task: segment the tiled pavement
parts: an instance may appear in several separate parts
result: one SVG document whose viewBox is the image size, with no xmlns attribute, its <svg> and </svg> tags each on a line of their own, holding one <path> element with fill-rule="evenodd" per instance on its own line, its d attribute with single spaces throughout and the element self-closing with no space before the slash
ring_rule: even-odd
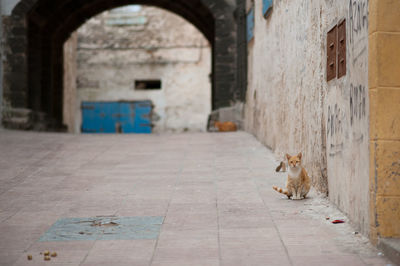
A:
<svg viewBox="0 0 400 266">
<path fill-rule="evenodd" d="M 170 265 L 177 266 L 206 265 L 386 265 L 390 263 L 366 242 L 362 236 L 352 234 L 351 228 L 347 223 L 334 225 L 324 218 L 331 213 L 339 214 L 326 201 L 313 194 L 307 200 L 289 201 L 271 189 L 271 184 L 283 185 L 286 174 L 274 173 L 276 164 L 271 152 L 247 133 L 152 135 L 75 135 L 23 132 L 2 130 L 0 134 L 0 265 L 97 265 Z M 117 240 L 91 240 L 42 242 L 38 240 L 58 219 L 65 218 L 97 217 L 96 216 L 118 217 L 163 216 L 164 220 L 157 239 Z M 47 263 L 39 253 L 47 249 L 57 251 L 58 256 Z M 33 254 L 33 261 L 27 261 L 27 254 Z"/>
</svg>

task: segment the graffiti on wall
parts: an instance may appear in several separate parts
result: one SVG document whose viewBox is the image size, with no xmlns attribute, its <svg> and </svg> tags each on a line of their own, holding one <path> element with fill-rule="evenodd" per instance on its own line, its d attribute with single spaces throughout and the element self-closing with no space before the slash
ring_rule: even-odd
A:
<svg viewBox="0 0 400 266">
<path fill-rule="evenodd" d="M 327 130 L 327 132 L 328 136 L 332 137 L 339 134 L 343 133 L 343 125 L 344 113 L 338 105 L 338 104 L 333 105 L 335 106 L 328 106 Z"/>
<path fill-rule="evenodd" d="M 364 85 L 356 85 L 350 84 L 350 101 L 349 105 L 350 109 L 350 124 L 353 134 L 353 139 L 352 137 L 354 143 L 362 143 L 364 140 L 364 133 L 361 129 L 363 128 L 360 123 L 364 123 L 367 118 L 366 101 L 367 103 L 368 91 Z"/>
<path fill-rule="evenodd" d="M 329 152 L 329 156 L 335 156 L 341 154 L 344 146 L 342 137 L 344 129 L 345 115 L 343 111 L 337 103 L 336 104 L 328 106 L 327 129 L 327 134 L 329 141 L 330 145 L 328 147 Z"/>
<path fill-rule="evenodd" d="M 349 42 L 353 57 L 352 62 L 354 66 L 360 57 L 364 57 L 367 51 L 368 26 L 368 0 L 349 0 L 348 18 L 349 24 Z"/>
<path fill-rule="evenodd" d="M 350 43 L 354 42 L 355 38 L 363 32 L 368 30 L 368 0 L 350 0 L 349 3 L 349 22 L 350 34 L 349 39 Z"/>
<path fill-rule="evenodd" d="M 358 121 L 362 119 L 366 116 L 366 90 L 365 86 L 361 85 L 356 85 L 350 84 L 350 123 L 352 127 L 356 120 L 357 121 Z"/>
<path fill-rule="evenodd" d="M 329 143 L 328 147 L 330 156 L 336 156 L 341 153 L 344 146 L 344 140 L 348 138 L 346 136 L 349 134 L 343 132 L 350 130 L 352 133 L 352 142 L 362 142 L 364 139 L 364 135 L 359 124 L 366 120 L 367 112 L 367 91 L 366 86 L 350 84 L 348 105 L 349 109 L 343 108 L 337 103 L 328 106 L 327 129 L 327 135 Z"/>
</svg>

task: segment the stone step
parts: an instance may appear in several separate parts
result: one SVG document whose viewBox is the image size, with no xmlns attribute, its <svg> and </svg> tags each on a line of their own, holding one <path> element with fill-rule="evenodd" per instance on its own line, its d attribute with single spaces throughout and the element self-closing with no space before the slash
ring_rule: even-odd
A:
<svg viewBox="0 0 400 266">
<path fill-rule="evenodd" d="M 31 128 L 32 126 L 32 112 L 30 109 L 18 108 L 11 108 L 9 109 L 8 109 L 4 112 L 2 124 L 7 128 L 12 129 L 19 129 L 26 130 Z"/>
<path fill-rule="evenodd" d="M 384 255 L 386 256 L 397 265 L 400 265 L 400 238 L 383 238 L 379 240 L 378 247 L 379 248 L 383 251 Z"/>
</svg>

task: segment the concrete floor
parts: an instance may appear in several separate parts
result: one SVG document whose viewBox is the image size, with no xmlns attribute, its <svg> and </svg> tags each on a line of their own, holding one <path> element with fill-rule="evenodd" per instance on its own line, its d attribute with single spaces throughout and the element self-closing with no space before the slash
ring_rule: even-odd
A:
<svg viewBox="0 0 400 266">
<path fill-rule="evenodd" d="M 274 173 L 276 163 L 271 152 L 250 135 L 244 132 L 232 133 L 161 135 L 76 135 L 23 132 L 2 130 L 0 137 L 0 265 L 142 265 L 206 265 L 388 265 L 389 261 L 368 244 L 368 240 L 359 234 L 353 234 L 354 229 L 348 224 L 333 224 L 325 218 L 346 218 L 324 199 L 312 192 L 310 199 L 299 201 L 291 201 L 272 190 L 271 185 L 284 185 L 286 173 Z M 86 240 L 43 242 L 38 240 L 58 219 L 65 218 L 96 217 L 96 216 L 119 217 L 158 216 L 164 217 L 158 237 L 154 239 L 116 240 Z M 59 254 L 49 262 L 45 262 L 39 253 L 48 249 Z M 33 254 L 33 261 L 27 261 L 27 254 Z"/>
</svg>

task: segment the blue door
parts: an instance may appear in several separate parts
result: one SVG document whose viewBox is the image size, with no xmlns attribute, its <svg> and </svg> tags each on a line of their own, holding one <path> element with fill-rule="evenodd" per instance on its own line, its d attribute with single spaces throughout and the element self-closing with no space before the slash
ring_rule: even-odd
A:
<svg viewBox="0 0 400 266">
<path fill-rule="evenodd" d="M 151 123 L 152 103 L 149 101 L 145 101 L 141 102 L 137 102 L 135 106 L 135 110 L 136 114 L 135 118 L 134 127 L 138 129 L 138 133 L 151 133 L 152 128 Z"/>
<path fill-rule="evenodd" d="M 101 132 L 101 117 L 100 115 L 101 111 L 101 107 L 100 103 L 95 103 L 83 102 L 81 106 L 82 115 L 82 119 L 83 121 L 81 131 L 86 133 L 90 133 Z"/>
<path fill-rule="evenodd" d="M 82 127 L 82 132 L 89 133 L 115 133 L 116 131 L 115 125 L 118 119 L 117 115 L 115 115 L 119 113 L 119 108 L 118 104 L 114 103 L 98 102 L 82 102 L 82 116 L 83 120 Z"/>
<path fill-rule="evenodd" d="M 151 121 L 152 105 L 151 101 L 137 101 L 133 102 L 82 102 L 82 133 L 151 133 L 152 129 Z"/>
<path fill-rule="evenodd" d="M 117 124 L 119 117 L 118 118 L 119 112 L 119 107 L 117 103 L 115 103 L 109 102 L 111 103 L 103 102 L 105 103 L 100 103 L 101 109 L 100 115 L 101 131 L 98 133 L 116 133 L 117 131 Z"/>
</svg>

